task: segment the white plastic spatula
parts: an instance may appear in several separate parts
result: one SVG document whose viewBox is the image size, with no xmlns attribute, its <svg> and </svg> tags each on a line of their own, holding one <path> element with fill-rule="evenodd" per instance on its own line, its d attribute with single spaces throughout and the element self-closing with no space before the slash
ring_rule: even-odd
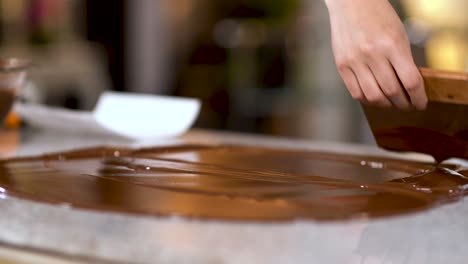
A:
<svg viewBox="0 0 468 264">
<path fill-rule="evenodd" d="M 117 136 L 133 140 L 178 136 L 188 130 L 193 124 L 200 111 L 200 100 L 189 98 L 136 94 L 127 93 L 105 92 L 100 97 L 94 111 L 76 111 L 34 104 L 16 103 L 15 110 L 25 122 L 34 127 L 70 133 Z"/>
</svg>

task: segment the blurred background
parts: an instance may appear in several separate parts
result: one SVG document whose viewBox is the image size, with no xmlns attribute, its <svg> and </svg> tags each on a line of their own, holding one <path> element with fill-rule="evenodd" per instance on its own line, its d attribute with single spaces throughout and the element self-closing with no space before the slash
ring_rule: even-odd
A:
<svg viewBox="0 0 468 264">
<path fill-rule="evenodd" d="M 203 101 L 203 107 L 195 127 L 276 135 L 319 140 L 370 143 L 372 138 L 359 105 L 351 99 L 336 70 L 331 50 L 328 14 L 322 1 L 292 0 L 233 0 L 227 1 L 205 0 L 0 0 L 0 56 L 17 56 L 30 58 L 35 62 L 30 85 L 23 90 L 23 98 L 30 101 L 75 109 L 93 109 L 100 92 L 108 90 L 195 97 Z M 414 56 L 418 65 L 451 70 L 468 70 L 468 0 L 402 0 L 392 2 L 405 24 L 413 47 Z"/>
</svg>

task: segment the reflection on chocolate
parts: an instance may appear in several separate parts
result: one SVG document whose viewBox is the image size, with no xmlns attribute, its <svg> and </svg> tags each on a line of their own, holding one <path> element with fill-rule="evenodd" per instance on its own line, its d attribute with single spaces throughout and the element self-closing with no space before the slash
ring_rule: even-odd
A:
<svg viewBox="0 0 468 264">
<path fill-rule="evenodd" d="M 0 186 L 6 190 L 6 194 L 42 201 L 85 208 L 161 216 L 178 216 L 234 220 L 277 220 L 300 219 L 333 220 L 360 217 L 375 217 L 414 212 L 446 202 L 458 199 L 464 195 L 468 180 L 464 176 L 446 168 L 437 168 L 430 164 L 380 158 L 235 146 L 209 146 L 185 145 L 174 147 L 143 149 L 137 150 L 105 148 L 88 149 L 33 158 L 20 158 L 0 162 Z"/>
</svg>

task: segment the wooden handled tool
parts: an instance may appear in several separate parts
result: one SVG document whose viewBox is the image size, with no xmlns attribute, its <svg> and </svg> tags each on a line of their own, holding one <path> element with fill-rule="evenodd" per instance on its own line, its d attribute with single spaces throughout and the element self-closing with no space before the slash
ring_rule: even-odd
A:
<svg viewBox="0 0 468 264">
<path fill-rule="evenodd" d="M 429 101 L 426 111 L 404 111 L 393 108 L 387 109 L 363 105 L 366 116 L 377 143 L 381 147 L 390 150 L 420 152 L 432 155 L 438 162 L 454 157 L 468 159 L 468 73 L 443 71 L 421 68 L 420 70 L 424 80 L 426 91 Z"/>
<path fill-rule="evenodd" d="M 468 104 L 468 72 L 454 72 L 437 70 L 426 68 L 420 68 L 420 71 L 423 77 L 426 91 L 429 101 L 435 101 L 451 103 Z"/>
</svg>

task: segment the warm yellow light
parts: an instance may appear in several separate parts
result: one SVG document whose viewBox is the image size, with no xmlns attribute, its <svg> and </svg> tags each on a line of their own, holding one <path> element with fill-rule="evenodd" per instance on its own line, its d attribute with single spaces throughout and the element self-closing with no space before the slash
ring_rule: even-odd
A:
<svg viewBox="0 0 468 264">
<path fill-rule="evenodd" d="M 466 65 L 468 57 L 468 39 L 462 38 L 459 34 L 449 33 L 448 32 L 434 36 L 427 44 L 426 54 L 429 66 L 429 67 L 434 68 L 441 69 L 458 71 L 462 71 L 466 69 Z"/>
<path fill-rule="evenodd" d="M 9 0 L 0 0 L 0 18 L 1 18 L 6 22 L 17 22 L 24 14 L 25 7 L 26 5 L 26 1 L 22 0 L 17 0 L 13 1 Z"/>
<path fill-rule="evenodd" d="M 427 23 L 434 27 L 468 27 L 468 1 L 466 0 L 402 0 L 402 3 L 408 16 L 423 19 Z"/>
</svg>

